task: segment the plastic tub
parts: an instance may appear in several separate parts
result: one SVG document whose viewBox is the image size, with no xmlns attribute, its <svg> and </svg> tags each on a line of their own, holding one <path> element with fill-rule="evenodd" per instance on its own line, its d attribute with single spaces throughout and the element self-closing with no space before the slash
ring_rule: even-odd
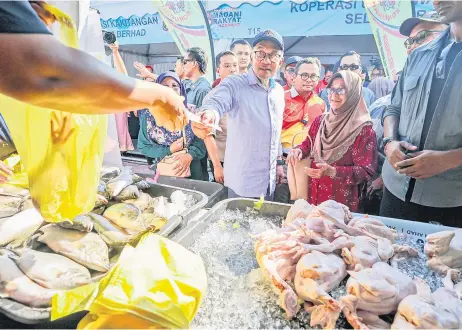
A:
<svg viewBox="0 0 462 330">
<path fill-rule="evenodd" d="M 78 323 L 86 313 L 81 313 L 51 322 L 50 319 L 50 308 L 31 308 L 16 302 L 9 299 L 0 299 L 0 329 L 13 328 L 30 328 L 53 329 L 59 328 L 66 329 L 75 329 Z M 193 196 L 197 203 L 178 215 L 170 218 L 167 223 L 158 234 L 167 237 L 171 236 L 176 230 L 186 225 L 189 219 L 196 217 L 208 202 L 208 198 L 204 193 L 196 191 L 160 184 L 151 184 L 151 189 L 144 191 L 153 197 L 165 196 L 169 198 L 173 192 L 178 190 L 182 191 L 186 194 Z"/>
<path fill-rule="evenodd" d="M 208 198 L 208 202 L 204 208 L 211 208 L 217 203 L 227 198 L 227 193 L 225 187 L 219 183 L 203 181 L 181 178 L 174 177 L 160 176 L 158 180 L 158 183 L 190 190 L 198 191 L 205 194 Z"/>
</svg>

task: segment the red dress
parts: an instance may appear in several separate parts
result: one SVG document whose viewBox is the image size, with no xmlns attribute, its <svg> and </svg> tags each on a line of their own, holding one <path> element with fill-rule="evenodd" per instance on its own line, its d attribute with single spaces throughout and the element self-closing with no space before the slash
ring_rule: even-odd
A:
<svg viewBox="0 0 462 330">
<path fill-rule="evenodd" d="M 376 136 L 371 126 L 365 126 L 355 140 L 343 157 L 330 165 L 336 167 L 336 177 L 333 179 L 327 176 L 317 179 L 310 179 L 309 188 L 309 204 L 318 205 L 327 200 L 334 200 L 349 207 L 352 212 L 357 212 L 360 208 L 360 193 L 364 184 L 373 179 L 375 175 L 378 162 L 378 152 Z M 310 127 L 309 133 L 314 143 L 323 116 L 318 116 Z M 310 140 L 307 138 L 302 144 L 296 147 L 302 150 L 305 159 L 311 151 Z M 318 169 L 314 160 L 311 164 L 311 168 Z"/>
</svg>

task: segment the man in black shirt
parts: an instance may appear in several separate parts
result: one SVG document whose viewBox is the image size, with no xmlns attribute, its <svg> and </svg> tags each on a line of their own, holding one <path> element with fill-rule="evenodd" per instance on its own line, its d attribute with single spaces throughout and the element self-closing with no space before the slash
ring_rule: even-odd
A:
<svg viewBox="0 0 462 330">
<path fill-rule="evenodd" d="M 433 220 L 449 226 L 462 227 L 462 96 L 461 92 L 462 82 L 462 1 L 433 1 L 443 23 L 450 24 L 450 28 L 431 44 L 417 48 L 409 57 L 400 79 L 392 95 L 392 101 L 384 113 L 384 149 L 388 159 L 384 166 L 383 175 L 385 186 L 380 215 L 391 217 L 428 222 Z"/>
<path fill-rule="evenodd" d="M 120 112 L 149 107 L 156 101 L 163 102 L 170 111 L 176 111 L 183 108 L 183 99 L 172 90 L 161 85 L 133 79 L 119 73 L 93 57 L 79 50 L 67 47 L 53 37 L 44 22 L 49 25 L 56 19 L 47 9 L 49 5 L 42 1 L 0 1 L 0 93 L 33 105 L 65 111 L 93 114 L 100 114 Z"/>
</svg>

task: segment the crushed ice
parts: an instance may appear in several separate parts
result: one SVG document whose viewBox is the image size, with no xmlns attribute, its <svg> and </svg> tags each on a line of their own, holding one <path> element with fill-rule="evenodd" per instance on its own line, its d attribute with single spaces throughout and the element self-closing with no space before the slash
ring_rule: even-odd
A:
<svg viewBox="0 0 462 330">
<path fill-rule="evenodd" d="M 279 307 L 277 294 L 273 290 L 270 284 L 258 267 L 254 251 L 254 240 L 249 236 L 257 234 L 281 224 L 282 219 L 278 217 L 272 218 L 264 218 L 254 211 L 249 209 L 245 212 L 234 210 L 226 210 L 218 221 L 211 224 L 189 249 L 202 256 L 207 271 L 208 281 L 208 292 L 190 328 L 234 329 L 242 328 L 291 329 L 309 329 L 309 315 L 301 309 L 297 316 L 290 320 L 285 319 L 284 311 Z M 419 250 L 419 258 L 413 258 L 398 262 L 399 269 L 413 278 L 419 277 L 428 282 L 432 290 L 442 286 L 440 276 L 426 267 L 423 252 L 423 246 L 411 238 L 401 237 L 396 244 L 409 245 Z M 339 287 L 332 291 L 331 295 L 336 299 L 346 294 L 345 279 Z M 351 328 L 342 315 L 337 324 L 337 328 Z"/>
</svg>

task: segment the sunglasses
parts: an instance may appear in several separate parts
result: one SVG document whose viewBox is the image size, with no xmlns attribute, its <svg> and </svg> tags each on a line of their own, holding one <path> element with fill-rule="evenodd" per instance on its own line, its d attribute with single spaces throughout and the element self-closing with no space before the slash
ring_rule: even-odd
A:
<svg viewBox="0 0 462 330">
<path fill-rule="evenodd" d="M 348 65 L 349 64 L 344 64 L 340 66 L 341 71 L 342 70 L 346 70 L 355 71 L 361 68 L 360 66 L 356 64 L 352 64 Z"/>
<path fill-rule="evenodd" d="M 430 34 L 435 33 L 440 33 L 443 31 L 428 30 L 424 30 L 420 32 L 414 37 L 409 37 L 404 43 L 405 47 L 408 49 L 410 49 L 414 44 L 421 45 Z"/>
<path fill-rule="evenodd" d="M 275 63 L 277 62 L 281 59 L 281 55 L 277 53 L 269 53 L 269 54 L 263 51 L 256 51 L 254 52 L 256 60 L 262 61 L 266 59 L 267 57 L 271 62 Z"/>
<path fill-rule="evenodd" d="M 335 94 L 340 95 L 345 95 L 346 93 L 346 89 L 344 88 L 328 88 L 327 91 L 329 95 Z"/>
<path fill-rule="evenodd" d="M 309 79 L 314 82 L 319 80 L 320 77 L 318 75 L 314 74 L 308 75 L 310 74 L 304 73 L 303 74 L 299 74 L 299 75 L 303 81 L 307 81 Z"/>
</svg>

